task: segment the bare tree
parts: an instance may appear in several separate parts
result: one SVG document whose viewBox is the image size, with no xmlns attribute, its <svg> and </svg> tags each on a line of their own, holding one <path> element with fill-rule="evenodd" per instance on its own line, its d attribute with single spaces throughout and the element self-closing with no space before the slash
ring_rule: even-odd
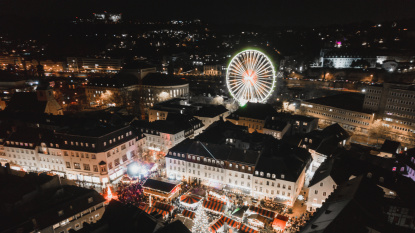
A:
<svg viewBox="0 0 415 233">
<path fill-rule="evenodd" d="M 388 127 L 384 125 L 380 119 L 378 119 L 373 122 L 369 129 L 369 136 L 374 137 L 375 137 L 377 141 L 377 145 L 379 142 L 379 138 L 385 139 L 388 133 L 389 129 Z"/>
</svg>

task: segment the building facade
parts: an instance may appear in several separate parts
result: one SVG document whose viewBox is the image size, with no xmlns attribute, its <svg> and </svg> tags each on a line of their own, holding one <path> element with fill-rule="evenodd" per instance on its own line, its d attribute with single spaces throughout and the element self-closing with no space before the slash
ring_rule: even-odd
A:
<svg viewBox="0 0 415 233">
<path fill-rule="evenodd" d="M 166 156 L 166 166 L 167 176 L 172 179 L 186 180 L 191 183 L 195 182 L 211 186 L 219 187 L 239 193 L 249 194 L 255 197 L 261 198 L 276 199 L 286 201 L 288 205 L 292 205 L 297 197 L 300 193 L 304 183 L 306 169 L 310 158 L 306 159 L 299 167 L 295 167 L 296 171 L 288 171 L 282 166 L 275 167 L 271 164 L 282 163 L 289 163 L 293 157 L 287 153 L 276 158 L 263 155 L 257 151 L 240 149 L 224 145 L 218 145 L 199 142 L 200 141 L 187 140 L 172 148 Z"/>
<path fill-rule="evenodd" d="M 89 184 L 102 185 L 116 180 L 125 173 L 127 165 L 137 159 L 145 143 L 145 139 L 141 134 L 137 134 L 133 127 L 128 126 L 108 131 L 100 135 L 93 135 L 76 133 L 58 132 L 44 136 L 38 135 L 47 135 L 35 130 L 28 130 L 14 132 L 2 139 L 4 152 L 3 156 L 3 160 L 19 167 L 27 171 L 46 172 L 51 172 L 68 178 L 68 179 L 80 181 Z"/>
<path fill-rule="evenodd" d="M 414 137 L 415 129 L 415 88 L 413 85 L 403 84 L 395 84 L 385 83 L 381 86 L 371 86 L 367 87 L 364 102 L 364 109 L 370 110 L 375 112 L 378 114 L 378 118 L 382 121 L 381 124 L 387 128 L 391 139 L 408 143 L 412 143 L 415 141 Z"/>
<path fill-rule="evenodd" d="M 304 110 L 306 115 L 319 118 L 319 125 L 329 125 L 337 123 L 346 130 L 367 133 L 375 118 L 375 112 L 362 109 L 363 99 L 359 94 L 350 93 L 352 94 L 344 94 L 303 101 L 301 106 Z"/>
</svg>

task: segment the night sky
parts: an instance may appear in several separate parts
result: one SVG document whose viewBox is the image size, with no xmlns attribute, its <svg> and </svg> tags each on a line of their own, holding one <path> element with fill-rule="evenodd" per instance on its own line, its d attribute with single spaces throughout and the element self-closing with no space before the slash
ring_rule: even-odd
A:
<svg viewBox="0 0 415 233">
<path fill-rule="evenodd" d="M 220 24 L 224 23 L 257 24 L 269 26 L 294 26 L 298 25 L 315 26 L 339 23 L 348 23 L 369 20 L 375 22 L 387 21 L 414 17 L 415 1 L 409 0 L 323 0 L 319 1 L 305 0 L 276 0 L 272 1 L 258 0 L 208 0 L 202 1 L 194 0 L 190 1 L 158 0 L 67 0 L 0 0 L 0 11 L 1 23 L 14 23 L 15 20 L 20 21 L 30 18 L 57 19 L 67 19 L 77 16 L 87 16 L 94 12 L 106 11 L 111 12 L 120 12 L 124 14 L 124 18 L 141 19 L 186 19 L 199 18 L 210 23 Z"/>
</svg>

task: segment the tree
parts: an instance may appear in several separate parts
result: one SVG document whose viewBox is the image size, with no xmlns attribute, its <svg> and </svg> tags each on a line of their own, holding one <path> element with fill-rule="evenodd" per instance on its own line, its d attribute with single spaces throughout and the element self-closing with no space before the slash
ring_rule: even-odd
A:
<svg viewBox="0 0 415 233">
<path fill-rule="evenodd" d="M 385 126 L 380 119 L 378 119 L 373 122 L 369 129 L 369 135 L 373 137 L 376 137 L 377 141 L 377 145 L 378 143 L 379 138 L 381 138 L 385 139 L 387 135 L 388 130 L 389 131 L 388 127 Z"/>
<path fill-rule="evenodd" d="M 208 226 L 209 228 L 209 225 L 208 218 L 204 209 L 200 203 L 199 205 L 196 212 L 194 220 L 194 224 L 191 231 L 194 233 L 209 233 Z"/>
</svg>

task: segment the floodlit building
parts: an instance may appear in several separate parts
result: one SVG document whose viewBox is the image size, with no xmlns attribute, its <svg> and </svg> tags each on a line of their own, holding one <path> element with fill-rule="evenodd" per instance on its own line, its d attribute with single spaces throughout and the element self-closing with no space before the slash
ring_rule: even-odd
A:
<svg viewBox="0 0 415 233">
<path fill-rule="evenodd" d="M 306 100 L 301 103 L 301 107 L 304 108 L 306 115 L 319 118 L 319 124 L 329 125 L 337 123 L 346 130 L 352 131 L 356 131 L 364 133 L 368 133 L 369 128 L 375 117 L 375 112 L 371 110 L 365 109 L 363 106 L 365 96 L 363 94 L 353 93 L 347 93 L 345 94 L 341 94 L 314 99 Z"/>
<path fill-rule="evenodd" d="M 300 192 L 304 183 L 305 171 L 308 166 L 311 159 L 310 154 L 305 150 L 295 147 L 290 147 L 281 143 L 272 143 L 275 145 L 270 145 L 262 152 L 252 150 L 240 149 L 226 145 L 211 144 L 193 140 L 186 140 L 172 148 L 166 156 L 166 169 L 168 177 L 172 179 L 186 180 L 192 183 L 195 182 L 211 186 L 220 187 L 239 193 L 244 193 L 261 198 L 279 199 L 285 201 L 291 202 L 291 205 Z"/>
<path fill-rule="evenodd" d="M 374 85 L 366 88 L 363 108 L 366 110 L 376 112 L 378 116 L 378 118 L 382 120 L 382 125 L 388 128 L 389 134 L 392 140 L 397 140 L 408 143 L 414 142 L 415 124 L 415 88 L 413 85 L 405 84 L 399 84 L 385 83 L 382 85 Z"/>
<path fill-rule="evenodd" d="M 142 134 L 137 134 L 135 129 L 130 126 L 125 126 L 117 127 L 108 125 L 99 127 L 92 126 L 81 129 L 74 128 L 67 130 L 53 132 L 46 130 L 35 128 L 19 128 L 14 132 L 7 133 L 3 134 L 1 140 L 4 153 L 0 156 L 2 161 L 7 162 L 20 168 L 27 171 L 46 172 L 51 172 L 68 178 L 68 179 L 81 181 L 91 185 L 102 185 L 114 181 L 123 175 L 127 169 L 127 165 L 133 161 L 139 154 L 145 144 L 145 140 Z"/>
</svg>

